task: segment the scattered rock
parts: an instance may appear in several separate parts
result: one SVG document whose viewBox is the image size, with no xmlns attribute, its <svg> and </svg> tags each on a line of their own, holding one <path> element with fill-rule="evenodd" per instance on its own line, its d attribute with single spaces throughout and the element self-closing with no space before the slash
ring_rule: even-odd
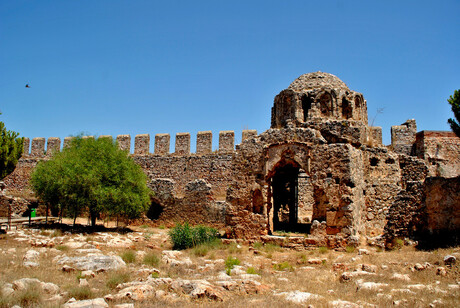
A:
<svg viewBox="0 0 460 308">
<path fill-rule="evenodd" d="M 340 300 L 337 300 L 330 302 L 330 305 L 334 308 L 360 308 L 361 306 L 357 304 L 348 301 L 344 301 L 339 299 Z"/>
<path fill-rule="evenodd" d="M 368 255 L 371 253 L 366 249 L 359 249 L 358 251 L 358 255 Z"/>
<path fill-rule="evenodd" d="M 408 274 L 406 274 L 394 273 L 391 277 L 391 279 L 396 280 L 404 281 L 409 282 L 411 280 Z"/>
<path fill-rule="evenodd" d="M 302 304 L 307 302 L 312 299 L 318 299 L 322 298 L 322 296 L 306 292 L 302 292 L 295 290 L 297 291 L 288 292 L 284 292 L 277 294 L 284 296 L 287 301 L 292 302 L 298 304 Z"/>
<path fill-rule="evenodd" d="M 384 287 L 386 287 L 389 285 L 385 283 L 369 282 L 358 282 L 357 285 L 357 290 L 378 290 Z"/>
<path fill-rule="evenodd" d="M 118 256 L 96 255 L 89 255 L 91 256 L 69 257 L 64 257 L 59 259 L 58 264 L 72 264 L 75 269 L 83 271 L 88 270 L 99 272 L 111 270 L 117 270 L 122 268 L 126 266 L 126 263 Z"/>
<path fill-rule="evenodd" d="M 452 255 L 448 255 L 444 257 L 444 264 L 447 266 L 451 266 L 455 264 L 456 264 L 456 257 Z"/>
<path fill-rule="evenodd" d="M 63 308 L 105 308 L 110 306 L 105 302 L 106 301 L 102 298 L 97 298 L 95 299 L 83 300 L 79 301 L 75 301 L 75 299 L 69 301 L 63 305 Z"/>
<path fill-rule="evenodd" d="M 447 276 L 447 271 L 445 267 L 437 267 L 436 271 L 436 275 L 445 276 Z"/>
</svg>

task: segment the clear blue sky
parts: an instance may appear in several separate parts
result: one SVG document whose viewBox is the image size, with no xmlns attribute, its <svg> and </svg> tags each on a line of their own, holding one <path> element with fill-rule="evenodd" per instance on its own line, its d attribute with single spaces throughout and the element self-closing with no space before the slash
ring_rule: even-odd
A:
<svg viewBox="0 0 460 308">
<path fill-rule="evenodd" d="M 99 1 L 5 1 L 0 1 L 0 110 L 4 113 L 0 117 L 7 127 L 27 137 L 64 137 L 84 131 L 95 135 L 142 134 L 151 134 L 152 151 L 154 134 L 170 132 L 172 145 L 177 132 L 191 132 L 194 149 L 197 131 L 212 130 L 216 149 L 219 130 L 235 130 L 237 144 L 241 141 L 241 129 L 257 129 L 259 133 L 270 127 L 270 112 L 274 96 L 302 74 L 319 70 L 336 75 L 352 89 L 362 93 L 367 101 L 370 123 L 379 107 L 385 110 L 378 115 L 374 124 L 383 128 L 385 144 L 390 142 L 390 127 L 411 118 L 417 119 L 418 130 L 449 130 L 446 119 L 453 116 L 446 100 L 460 85 L 460 1 L 269 1 Z"/>
</svg>

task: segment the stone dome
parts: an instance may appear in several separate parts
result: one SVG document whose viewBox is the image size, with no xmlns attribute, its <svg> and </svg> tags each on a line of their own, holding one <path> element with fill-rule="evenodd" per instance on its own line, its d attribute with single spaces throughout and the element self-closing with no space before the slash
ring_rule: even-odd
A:
<svg viewBox="0 0 460 308">
<path fill-rule="evenodd" d="M 340 90 L 338 89 L 349 91 L 349 89 L 346 84 L 337 77 L 331 74 L 318 71 L 318 72 L 304 74 L 299 77 L 290 84 L 288 88 L 297 92 L 303 92 L 309 90 L 326 88 Z"/>
</svg>

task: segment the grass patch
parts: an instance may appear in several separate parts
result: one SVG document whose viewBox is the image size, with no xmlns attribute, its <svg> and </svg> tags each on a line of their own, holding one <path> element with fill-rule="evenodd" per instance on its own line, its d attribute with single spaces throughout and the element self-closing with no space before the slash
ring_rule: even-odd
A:
<svg viewBox="0 0 460 308">
<path fill-rule="evenodd" d="M 247 274 L 255 274 L 260 275 L 260 273 L 253 267 L 248 267 L 246 271 Z"/>
<path fill-rule="evenodd" d="M 26 289 L 18 291 L 14 294 L 14 296 L 13 301 L 22 307 L 36 307 L 41 306 L 41 305 L 43 301 L 43 292 L 41 287 L 36 283 L 29 285 Z"/>
<path fill-rule="evenodd" d="M 73 297 L 78 300 L 82 300 L 89 299 L 94 297 L 94 295 L 90 287 L 88 286 L 77 286 L 69 289 L 69 296 L 72 297 Z"/>
<path fill-rule="evenodd" d="M 240 260 L 238 258 L 230 256 L 228 256 L 225 262 L 225 266 L 227 275 L 229 275 L 231 274 L 231 270 L 233 269 L 235 265 L 239 265 L 240 264 Z"/>
<path fill-rule="evenodd" d="M 278 263 L 273 265 L 273 268 L 278 271 L 294 271 L 294 268 L 289 262 L 285 261 L 284 262 Z"/>
<path fill-rule="evenodd" d="M 319 253 L 324 254 L 328 252 L 328 248 L 324 246 L 320 246 L 318 249 Z"/>
<path fill-rule="evenodd" d="M 127 250 L 123 252 L 122 252 L 120 256 L 126 264 L 127 263 L 134 263 L 136 260 L 136 255 L 135 251 L 131 250 Z"/>
<path fill-rule="evenodd" d="M 346 250 L 347 253 L 354 253 L 355 251 L 355 247 L 353 246 L 347 246 L 345 250 Z"/>
<path fill-rule="evenodd" d="M 152 278 L 159 278 L 160 276 L 161 275 L 157 272 L 154 272 L 151 274 Z"/>
<path fill-rule="evenodd" d="M 150 252 L 144 256 L 143 261 L 144 264 L 149 266 L 153 266 L 155 267 L 159 265 L 160 261 L 160 259 L 157 254 Z"/>
<path fill-rule="evenodd" d="M 55 248 L 58 250 L 65 252 L 69 250 L 69 247 L 65 245 L 57 245 Z"/>
<path fill-rule="evenodd" d="M 130 277 L 129 273 L 125 272 L 115 272 L 110 275 L 106 283 L 106 286 L 111 289 L 115 289 L 118 284 L 124 283 L 129 281 L 129 277 Z"/>
<path fill-rule="evenodd" d="M 188 224 L 189 223 L 181 224 L 180 223 L 171 229 L 169 233 L 174 249 L 180 249 L 180 250 L 189 248 L 194 247 L 200 244 L 210 242 L 215 240 L 218 236 L 218 230 L 213 228 L 200 225 L 193 227 Z"/>
<path fill-rule="evenodd" d="M 55 229 L 50 235 L 50 237 L 61 237 L 63 235 L 62 230 L 58 229 Z"/>
<path fill-rule="evenodd" d="M 253 248 L 256 249 L 261 249 L 263 247 L 263 243 L 261 242 L 254 242 L 253 244 Z"/>
</svg>

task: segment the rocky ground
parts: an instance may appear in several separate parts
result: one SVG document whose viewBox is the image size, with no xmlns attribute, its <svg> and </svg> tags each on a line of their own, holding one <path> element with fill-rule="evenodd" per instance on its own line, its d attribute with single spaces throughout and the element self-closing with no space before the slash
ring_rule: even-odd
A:
<svg viewBox="0 0 460 308">
<path fill-rule="evenodd" d="M 426 252 L 407 246 L 395 251 L 383 251 L 375 247 L 348 248 L 346 252 L 331 251 L 323 247 L 302 251 L 288 250 L 272 244 L 253 243 L 249 245 L 225 240 L 182 251 L 172 251 L 167 229 L 145 226 L 131 227 L 132 232 L 121 233 L 113 232 L 72 233 L 58 229 L 24 229 L 12 230 L 0 237 L 0 307 L 26 307 L 30 306 L 49 307 L 189 307 L 197 306 L 228 307 L 248 306 L 253 307 L 295 307 L 299 306 L 328 307 L 460 307 L 460 272 L 457 260 L 460 256 L 460 248 L 444 249 Z"/>
</svg>

